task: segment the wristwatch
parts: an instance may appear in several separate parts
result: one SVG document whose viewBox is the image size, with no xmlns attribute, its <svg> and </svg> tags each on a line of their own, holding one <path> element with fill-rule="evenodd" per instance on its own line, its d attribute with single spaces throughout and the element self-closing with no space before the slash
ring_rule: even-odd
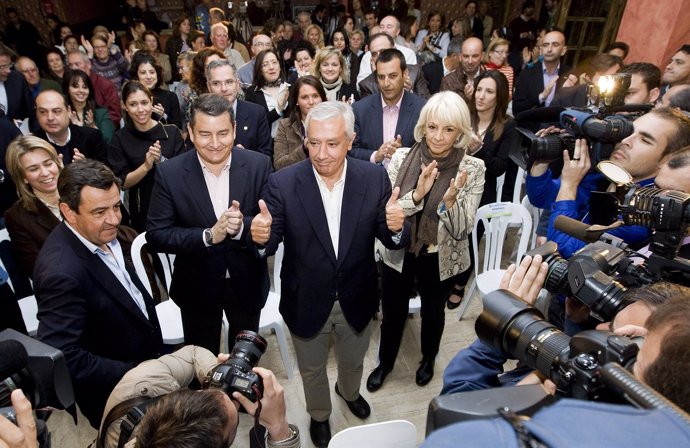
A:
<svg viewBox="0 0 690 448">
<path fill-rule="evenodd" d="M 213 236 L 212 231 L 209 227 L 203 231 L 203 234 L 204 242 L 209 246 L 213 245 Z"/>
</svg>

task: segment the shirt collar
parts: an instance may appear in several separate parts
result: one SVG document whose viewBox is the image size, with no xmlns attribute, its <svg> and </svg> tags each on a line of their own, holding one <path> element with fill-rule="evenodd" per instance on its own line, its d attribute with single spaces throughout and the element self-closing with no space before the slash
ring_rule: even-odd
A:
<svg viewBox="0 0 690 448">
<path fill-rule="evenodd" d="M 211 170 L 207 167 L 197 152 L 197 157 L 203 172 L 211 173 L 212 174 Z M 231 151 L 221 171 L 229 170 L 231 163 L 232 155 L 232 151 Z"/>
<path fill-rule="evenodd" d="M 404 90 L 403 93 L 400 97 L 396 104 L 393 106 L 389 106 L 392 107 L 397 107 L 399 110 L 404 96 Z M 388 107 L 384 99 L 382 94 L 381 93 L 381 98 L 382 108 L 384 108 L 384 109 Z"/>
<path fill-rule="evenodd" d="M 347 166 L 348 162 L 346 157 L 344 161 L 343 170 L 341 176 L 334 184 L 334 188 L 345 181 L 347 170 Z M 312 169 L 316 179 L 317 183 L 322 186 L 328 190 L 328 188 L 325 182 L 312 164 Z"/>
<path fill-rule="evenodd" d="M 80 240 L 89 251 L 90 253 L 95 254 L 107 254 L 100 247 L 94 244 L 85 238 L 75 229 L 66 221 L 63 221 L 69 230 L 73 232 L 76 237 Z M 120 245 L 116 237 L 114 240 L 106 244 L 109 248 L 114 248 Z"/>
<path fill-rule="evenodd" d="M 60 144 L 53 140 L 50 135 L 46 131 L 46 136 L 49 142 L 58 146 L 65 146 L 70 142 L 71 138 L 71 130 L 69 126 L 67 128 L 67 138 L 64 144 Z"/>
<path fill-rule="evenodd" d="M 555 69 L 553 73 L 549 73 L 547 70 L 546 66 L 542 61 L 542 64 L 543 74 L 549 76 L 554 76 L 558 74 L 560 69 L 560 62 L 558 65 Z"/>
</svg>

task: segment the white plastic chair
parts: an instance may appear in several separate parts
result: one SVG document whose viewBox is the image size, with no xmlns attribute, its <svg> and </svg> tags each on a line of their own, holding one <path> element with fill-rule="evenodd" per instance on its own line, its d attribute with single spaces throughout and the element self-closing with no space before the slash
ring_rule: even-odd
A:
<svg viewBox="0 0 690 448">
<path fill-rule="evenodd" d="M 505 173 L 504 173 L 496 179 L 496 199 L 497 201 L 501 201 L 502 195 L 502 191 L 504 186 L 505 180 Z"/>
<path fill-rule="evenodd" d="M 509 202 L 498 202 L 485 205 L 477 210 L 472 237 L 472 244 L 474 252 L 476 258 L 474 264 L 475 277 L 465 295 L 459 313 L 459 321 L 463 317 L 473 297 L 475 288 L 478 288 L 481 296 L 497 289 L 502 276 L 504 272 L 501 268 L 501 262 L 503 247 L 506 237 L 506 229 L 516 222 L 521 221 L 521 234 L 519 240 L 517 255 L 517 260 L 520 260 L 527 249 L 532 226 L 532 219 L 529 213 L 522 205 Z M 480 221 L 484 224 L 485 247 L 481 273 L 479 269 L 478 257 L 479 251 L 479 245 L 477 239 L 477 228 Z"/>
<path fill-rule="evenodd" d="M 184 334 L 183 330 L 180 310 L 173 300 L 169 299 L 156 304 L 156 311 L 161 328 L 163 342 L 168 345 L 174 345 L 184 343 Z M 136 273 L 150 296 L 152 292 L 146 271 L 144 267 L 141 251 L 146 242 L 146 231 L 136 237 L 131 246 L 131 254 Z M 163 266 L 166 285 L 169 289 L 174 263 L 174 254 L 157 253 Z"/>
<path fill-rule="evenodd" d="M 416 448 L 417 433 L 416 428 L 411 422 L 404 420 L 389 421 L 365 425 L 351 427 L 343 430 L 334 435 L 328 445 L 328 448 Z"/>
<path fill-rule="evenodd" d="M 517 204 L 521 204 L 522 192 L 522 187 L 525 182 L 526 178 L 526 171 L 518 166 L 518 171 L 516 177 L 513 194 L 513 203 Z M 501 198 L 499 195 L 498 199 L 500 200 Z"/>
<path fill-rule="evenodd" d="M 531 204 L 527 195 L 525 195 L 522 199 L 521 205 L 527 209 L 530 214 L 532 218 L 532 229 L 529 246 L 530 250 L 536 248 L 537 232 L 537 228 L 542 210 L 541 208 L 538 208 Z"/>
<path fill-rule="evenodd" d="M 290 381 L 294 375 L 294 366 L 289 353 L 284 321 L 279 311 L 279 307 L 281 290 L 281 284 L 280 275 L 284 251 L 282 242 L 275 253 L 273 273 L 274 290 L 270 291 L 265 305 L 261 312 L 259 327 L 259 333 L 271 332 L 275 333 L 287 377 Z"/>
<path fill-rule="evenodd" d="M 39 323 L 37 317 L 37 301 L 34 295 L 32 295 L 19 299 L 18 302 L 24 323 L 28 333 L 32 337 L 36 336 Z M 0 243 L 6 241 L 10 242 L 10 237 L 7 229 L 0 229 Z M 9 277 L 7 283 L 14 292 L 14 287 Z M 7 271 L 2 260 L 0 258 L 0 266 Z"/>
</svg>

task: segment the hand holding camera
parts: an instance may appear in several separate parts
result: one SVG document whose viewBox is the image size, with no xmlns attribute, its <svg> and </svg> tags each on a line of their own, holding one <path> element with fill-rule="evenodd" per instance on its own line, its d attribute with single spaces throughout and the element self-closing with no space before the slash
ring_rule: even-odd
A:
<svg viewBox="0 0 690 448">
<path fill-rule="evenodd" d="M 0 414 L 0 447 L 15 448 L 38 448 L 36 421 L 33 416 L 31 404 L 20 389 L 16 389 L 11 394 L 11 399 L 16 417 L 16 425 Z"/>
</svg>

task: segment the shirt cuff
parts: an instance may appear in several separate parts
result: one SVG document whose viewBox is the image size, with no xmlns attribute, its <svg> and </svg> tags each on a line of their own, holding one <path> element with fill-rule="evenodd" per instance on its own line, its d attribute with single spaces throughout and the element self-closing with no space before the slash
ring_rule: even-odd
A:
<svg viewBox="0 0 690 448">
<path fill-rule="evenodd" d="M 242 236 L 244 229 L 244 222 L 242 222 L 241 228 L 237 234 L 230 239 L 235 240 L 239 240 L 243 237 Z"/>
<path fill-rule="evenodd" d="M 392 241 L 396 244 L 400 244 L 400 243 L 402 236 L 403 230 L 401 230 L 401 231 L 391 237 Z"/>
</svg>

